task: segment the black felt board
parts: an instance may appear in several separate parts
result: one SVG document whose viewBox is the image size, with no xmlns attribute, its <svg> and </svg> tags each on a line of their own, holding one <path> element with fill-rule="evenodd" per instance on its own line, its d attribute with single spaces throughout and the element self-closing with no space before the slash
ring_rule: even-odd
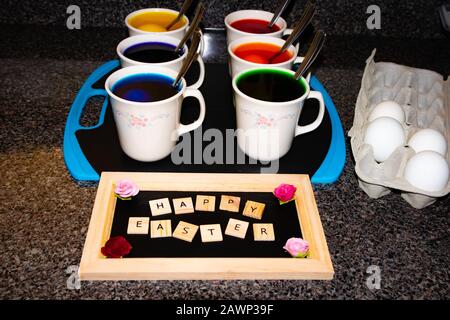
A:
<svg viewBox="0 0 450 320">
<path fill-rule="evenodd" d="M 111 232 L 111 237 L 122 235 L 129 241 L 133 248 L 127 258 L 138 257 L 289 257 L 290 255 L 282 249 L 287 239 L 293 237 L 302 237 L 300 226 L 294 201 L 280 206 L 271 192 L 203 192 L 199 193 L 164 191 L 142 191 L 131 200 L 117 200 Z M 150 220 L 160 220 L 171 219 L 173 232 L 180 220 L 197 225 L 208 224 L 220 224 L 223 236 L 223 242 L 202 243 L 199 229 L 191 243 L 175 238 L 151 238 L 150 233 L 145 235 L 127 235 L 128 217 L 150 217 Z M 216 196 L 216 212 L 197 212 L 189 214 L 175 215 L 174 213 L 153 217 L 151 215 L 148 201 L 168 197 L 173 211 L 172 198 L 192 197 L 195 207 L 195 198 L 197 194 Z M 245 240 L 225 235 L 225 231 L 229 218 L 233 218 L 249 222 L 249 225 Z M 254 241 L 252 223 L 272 223 L 274 227 L 275 241 Z M 266 204 L 262 220 L 255 219 L 241 215 L 247 199 Z M 223 194 L 241 197 L 239 214 L 219 210 L 220 196 Z"/>
<path fill-rule="evenodd" d="M 244 164 L 190 164 L 174 165 L 170 156 L 157 162 L 146 163 L 133 160 L 124 154 L 120 147 L 110 104 L 108 105 L 103 125 L 98 128 L 90 130 L 80 130 L 76 132 L 76 136 L 87 159 L 97 172 L 108 171 L 169 172 L 186 172 L 261 173 L 261 168 L 269 166 L 259 163 L 252 164 L 247 156 Z M 235 111 L 232 101 L 232 94 L 231 79 L 228 73 L 228 66 L 224 64 L 205 64 L 206 70 L 205 80 L 200 90 L 204 96 L 206 104 L 206 116 L 202 126 L 203 132 L 210 128 L 216 128 L 224 132 L 226 128 L 235 129 Z M 326 109 L 323 121 L 317 129 L 312 132 L 296 137 L 290 151 L 280 160 L 278 173 L 301 173 L 314 175 L 324 159 L 331 143 L 331 122 Z M 181 122 L 187 124 L 198 118 L 198 101 L 188 97 L 183 103 Z M 306 101 L 298 124 L 304 125 L 312 122 L 316 118 L 318 110 L 318 102 L 312 99 Z M 197 77 L 197 65 L 187 78 L 188 83 L 192 83 Z M 108 74 L 97 82 L 93 87 L 97 88 L 103 88 Z M 238 151 L 237 144 L 235 140 L 235 158 Z M 203 142 L 203 148 L 211 142 Z M 191 155 L 195 154 L 193 145 Z M 192 132 L 187 135 L 194 136 Z"/>
</svg>

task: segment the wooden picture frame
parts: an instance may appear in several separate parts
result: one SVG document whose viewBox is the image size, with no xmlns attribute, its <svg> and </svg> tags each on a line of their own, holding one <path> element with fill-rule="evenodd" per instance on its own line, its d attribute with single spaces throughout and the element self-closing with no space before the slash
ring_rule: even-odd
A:
<svg viewBox="0 0 450 320">
<path fill-rule="evenodd" d="M 333 278 L 334 272 L 331 260 L 309 177 L 301 174 L 243 174 L 187 173 L 159 173 L 103 172 L 99 184 L 79 269 L 80 280 L 158 280 L 231 279 L 312 279 L 329 280 Z M 310 245 L 310 254 L 308 258 L 195 258 L 121 258 L 117 259 L 105 258 L 101 253 L 101 248 L 109 238 L 117 199 L 114 195 L 114 183 L 121 179 L 131 179 L 139 186 L 140 190 L 206 192 L 270 192 L 281 183 L 288 183 L 297 186 L 295 204 L 303 237 Z"/>
</svg>

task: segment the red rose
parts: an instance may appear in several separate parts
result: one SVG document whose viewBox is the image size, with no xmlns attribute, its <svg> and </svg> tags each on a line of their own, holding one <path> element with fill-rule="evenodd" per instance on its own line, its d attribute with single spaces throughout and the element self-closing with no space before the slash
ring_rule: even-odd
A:
<svg viewBox="0 0 450 320">
<path fill-rule="evenodd" d="M 118 236 L 111 238 L 106 242 L 105 246 L 101 248 L 101 253 L 105 256 L 109 258 L 120 258 L 126 255 L 131 251 L 132 247 L 128 241 L 122 236 Z"/>
</svg>

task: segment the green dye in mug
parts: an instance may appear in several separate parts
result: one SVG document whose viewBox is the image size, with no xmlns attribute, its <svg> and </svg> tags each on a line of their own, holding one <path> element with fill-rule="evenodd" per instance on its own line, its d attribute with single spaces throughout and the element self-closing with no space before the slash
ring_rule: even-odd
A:
<svg viewBox="0 0 450 320">
<path fill-rule="evenodd" d="M 241 75 L 237 79 L 236 84 L 239 90 L 246 95 L 259 100 L 274 102 L 285 102 L 295 100 L 304 95 L 307 90 L 307 87 L 303 79 L 295 80 L 293 74 L 279 70 L 269 69 L 253 69 Z"/>
</svg>

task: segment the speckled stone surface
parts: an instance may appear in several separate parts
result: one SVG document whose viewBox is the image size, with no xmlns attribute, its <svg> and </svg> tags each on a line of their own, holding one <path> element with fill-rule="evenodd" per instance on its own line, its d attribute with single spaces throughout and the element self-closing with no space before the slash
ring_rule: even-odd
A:
<svg viewBox="0 0 450 320">
<path fill-rule="evenodd" d="M 328 34 L 343 35 L 352 35 L 359 34 L 363 35 L 397 37 L 426 38 L 443 37 L 438 11 L 439 6 L 449 1 L 447 0 L 428 0 L 424 1 L 396 0 L 336 0 L 332 1 L 316 1 L 317 13 L 313 23 L 322 27 Z M 74 4 L 80 6 L 82 27 L 92 26 L 101 27 L 119 27 L 123 26 L 126 15 L 135 10 L 150 7 L 157 7 L 168 8 L 176 10 L 180 8 L 183 0 L 95 0 L 79 0 L 75 2 L 71 0 L 48 0 L 44 1 L 22 0 L 2 0 L 2 11 L 6 13 L 0 16 L 0 23 L 33 24 L 65 26 L 68 15 L 66 11 L 69 5 Z M 267 0 L 208 0 L 204 2 L 208 9 L 203 22 L 204 27 L 213 28 L 224 28 L 223 21 L 226 14 L 243 9 L 259 9 L 274 12 L 279 1 Z M 365 24 L 370 14 L 366 13 L 370 5 L 378 5 L 381 13 L 381 30 L 369 30 Z M 290 24 L 299 16 L 307 0 L 294 0 L 283 15 Z"/>
<path fill-rule="evenodd" d="M 15 27 L 1 26 L 0 31 L 1 46 L 0 59 L 0 165 L 2 195 L 0 207 L 0 240 L 3 248 L 0 257 L 0 298 L 75 299 L 286 299 L 412 299 L 448 299 L 450 295 L 449 283 L 450 245 L 450 196 L 423 210 L 416 210 L 405 203 L 397 193 L 375 200 L 371 199 L 358 187 L 349 150 L 344 171 L 338 182 L 328 186 L 315 186 L 315 194 L 335 271 L 333 281 L 171 281 L 83 282 L 80 290 L 69 290 L 66 285 L 68 266 L 79 264 L 96 191 L 96 187 L 80 187 L 71 178 L 66 169 L 61 149 L 64 126 L 71 102 L 87 76 L 105 61 L 114 57 L 114 47 L 123 34 L 122 29 L 88 29 L 72 33 L 63 28 L 39 27 Z M 446 75 L 450 73 L 450 60 L 438 52 L 450 52 L 450 45 L 447 40 L 434 40 L 424 41 L 359 37 L 329 36 L 316 72 L 333 99 L 343 122 L 345 133 L 350 129 L 353 119 L 353 109 L 359 89 L 365 61 L 374 47 L 378 47 L 377 61 L 390 61 L 434 70 Z M 214 44 L 221 46 L 226 42 L 222 34 L 207 34 L 212 38 L 206 61 L 225 62 L 224 49 L 211 50 Z M 381 267 L 381 289 L 371 291 L 366 286 L 366 270 L 371 264 Z"/>
</svg>

